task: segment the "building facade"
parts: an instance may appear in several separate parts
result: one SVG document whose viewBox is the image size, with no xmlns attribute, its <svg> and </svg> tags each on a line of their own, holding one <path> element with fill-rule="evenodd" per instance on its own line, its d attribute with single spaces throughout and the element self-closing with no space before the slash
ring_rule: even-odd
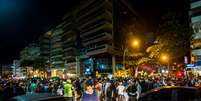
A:
<svg viewBox="0 0 201 101">
<path fill-rule="evenodd" d="M 127 33 L 123 33 L 122 31 L 121 25 L 127 25 L 126 22 L 133 23 L 137 23 L 137 20 L 124 20 L 126 16 L 126 18 L 132 18 L 136 19 L 137 17 L 134 11 L 127 1 L 126 3 L 124 0 L 81 0 L 79 4 L 77 4 L 72 8 L 70 12 L 65 15 L 62 19 L 61 23 L 50 31 L 51 35 L 51 44 L 50 57 L 52 73 L 54 75 L 61 74 L 61 73 L 69 75 L 73 75 L 75 74 L 79 76 L 82 75 L 92 75 L 97 72 L 102 73 L 111 73 L 116 71 L 117 66 L 122 68 L 122 62 L 123 52 L 121 49 L 122 44 L 121 42 L 125 40 L 124 37 Z M 57 70 L 61 71 L 59 73 L 55 73 L 59 71 Z"/>
<path fill-rule="evenodd" d="M 47 62 L 45 63 L 49 63 L 50 59 L 50 54 L 51 44 L 51 40 L 50 42 L 51 37 L 50 32 L 48 32 L 44 34 L 39 37 L 39 45 L 41 53 L 40 56 L 43 58 L 41 59 L 45 59 L 43 60 Z"/>
<path fill-rule="evenodd" d="M 19 78 L 24 78 L 25 76 L 23 73 L 22 69 L 23 71 L 23 69 L 20 65 L 20 61 L 18 60 L 13 60 L 12 70 L 13 69 L 12 71 L 14 72 L 12 73 L 14 77 Z"/>
<path fill-rule="evenodd" d="M 63 30 L 62 30 L 60 25 L 57 26 L 48 33 L 51 33 L 51 40 L 50 38 L 51 43 L 49 44 L 51 44 L 50 48 L 51 46 L 50 51 L 50 59 L 51 75 L 52 77 L 57 76 L 61 77 L 63 74 L 64 68 L 63 53 L 63 49 L 62 45 L 63 47 L 62 43 L 63 45 L 62 38 Z"/>
<path fill-rule="evenodd" d="M 192 44 L 191 46 L 193 50 L 192 51 L 192 63 L 195 63 L 198 69 L 199 67 L 201 70 L 201 0 L 191 0 L 191 9 L 190 13 L 191 19 L 191 23 L 193 30 L 194 33 L 193 38 Z"/>
<path fill-rule="evenodd" d="M 7 64 L 9 65 L 2 65 L 2 76 L 6 76 L 4 77 L 9 76 L 13 75 L 13 73 L 12 64 Z"/>
</svg>

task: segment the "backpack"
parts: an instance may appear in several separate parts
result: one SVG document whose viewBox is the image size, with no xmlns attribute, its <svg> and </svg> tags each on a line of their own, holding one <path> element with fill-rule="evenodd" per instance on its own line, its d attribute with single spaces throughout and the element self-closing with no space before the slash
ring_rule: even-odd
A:
<svg viewBox="0 0 201 101">
<path fill-rule="evenodd" d="M 137 87 L 133 84 L 131 85 L 126 89 L 128 90 L 126 90 L 129 95 L 135 95 L 136 91 L 137 91 Z"/>
</svg>

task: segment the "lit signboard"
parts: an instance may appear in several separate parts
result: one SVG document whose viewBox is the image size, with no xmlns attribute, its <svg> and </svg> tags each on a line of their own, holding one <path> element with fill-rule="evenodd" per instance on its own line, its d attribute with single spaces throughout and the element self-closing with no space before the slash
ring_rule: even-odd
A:
<svg viewBox="0 0 201 101">
<path fill-rule="evenodd" d="M 197 66 L 194 64 L 186 64 L 186 68 L 195 68 Z"/>
</svg>

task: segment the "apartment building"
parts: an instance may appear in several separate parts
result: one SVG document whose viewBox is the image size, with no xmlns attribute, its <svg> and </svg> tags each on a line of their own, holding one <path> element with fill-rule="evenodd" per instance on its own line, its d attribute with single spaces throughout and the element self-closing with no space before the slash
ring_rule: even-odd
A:
<svg viewBox="0 0 201 101">
<path fill-rule="evenodd" d="M 64 45 L 70 45 L 74 46 L 68 49 L 72 49 L 70 53 L 66 51 L 65 57 L 72 57 L 77 70 L 78 71 L 80 71 L 81 75 L 85 73 L 87 73 L 87 71 L 91 71 L 93 72 L 88 74 L 92 74 L 96 72 L 94 71 L 103 72 L 107 72 L 111 73 L 116 71 L 116 65 L 122 64 L 122 53 L 120 49 L 122 45 L 119 41 L 126 40 L 121 37 L 125 35 L 126 34 L 121 32 L 121 25 L 125 24 L 126 20 L 123 21 L 124 17 L 126 16 L 131 18 L 138 19 L 137 18 L 136 14 L 132 8 L 128 3 L 123 0 L 84 0 L 73 9 L 71 13 L 66 15 L 63 19 L 66 24 L 67 27 L 68 24 L 70 29 L 64 34 L 67 35 L 67 33 L 72 36 L 68 36 L 68 38 L 63 38 L 67 40 L 68 40 L 73 44 L 64 43 Z M 136 22 L 138 21 L 134 22 L 132 23 L 138 23 Z"/>
<path fill-rule="evenodd" d="M 201 68 L 201 0 L 191 0 L 191 9 L 190 13 L 191 19 L 191 23 L 194 33 L 191 48 L 192 46 L 193 51 L 192 49 L 192 59 L 191 59 L 193 63 L 195 63 L 198 68 Z"/>
<path fill-rule="evenodd" d="M 120 49 L 123 44 L 122 41 L 125 37 L 123 36 L 128 33 L 122 33 L 122 25 L 127 25 L 127 23 L 134 20 L 129 19 L 124 20 L 126 15 L 126 18 L 137 19 L 136 15 L 129 3 L 123 0 L 81 0 L 80 3 L 76 4 L 62 19 L 61 23 L 56 27 L 52 29 L 49 33 L 51 33 L 51 49 L 50 56 L 52 72 L 53 75 L 62 74 L 66 74 L 73 75 L 71 74 L 84 75 L 90 75 L 96 72 L 110 73 L 115 72 L 117 65 L 122 67 L 122 59 L 123 53 L 121 49 Z M 59 69 L 60 73 L 56 73 Z M 131 23 L 138 23 L 136 21 Z"/>
<path fill-rule="evenodd" d="M 52 77 L 57 76 L 62 76 L 63 74 L 64 67 L 63 54 L 62 39 L 63 30 L 61 29 L 61 25 L 56 26 L 55 28 L 48 32 L 49 33 L 51 34 L 51 40 L 50 38 L 51 43 L 50 43 L 51 45 L 50 48 L 51 46 L 50 51 L 50 59 L 51 75 Z"/>
</svg>

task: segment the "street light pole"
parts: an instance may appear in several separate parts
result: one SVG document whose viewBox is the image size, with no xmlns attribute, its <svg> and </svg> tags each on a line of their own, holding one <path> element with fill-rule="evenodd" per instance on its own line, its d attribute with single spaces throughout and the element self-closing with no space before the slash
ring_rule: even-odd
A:
<svg viewBox="0 0 201 101">
<path fill-rule="evenodd" d="M 125 70 L 126 62 L 125 64 L 126 58 L 126 52 L 128 51 L 128 47 L 125 46 L 125 48 L 123 52 L 123 70 Z M 133 40 L 132 43 L 133 48 L 134 47 L 138 47 L 139 45 L 139 41 L 137 40 Z"/>
<path fill-rule="evenodd" d="M 125 57 L 127 49 L 127 48 L 124 49 L 123 58 L 123 70 L 125 70 Z"/>
</svg>

